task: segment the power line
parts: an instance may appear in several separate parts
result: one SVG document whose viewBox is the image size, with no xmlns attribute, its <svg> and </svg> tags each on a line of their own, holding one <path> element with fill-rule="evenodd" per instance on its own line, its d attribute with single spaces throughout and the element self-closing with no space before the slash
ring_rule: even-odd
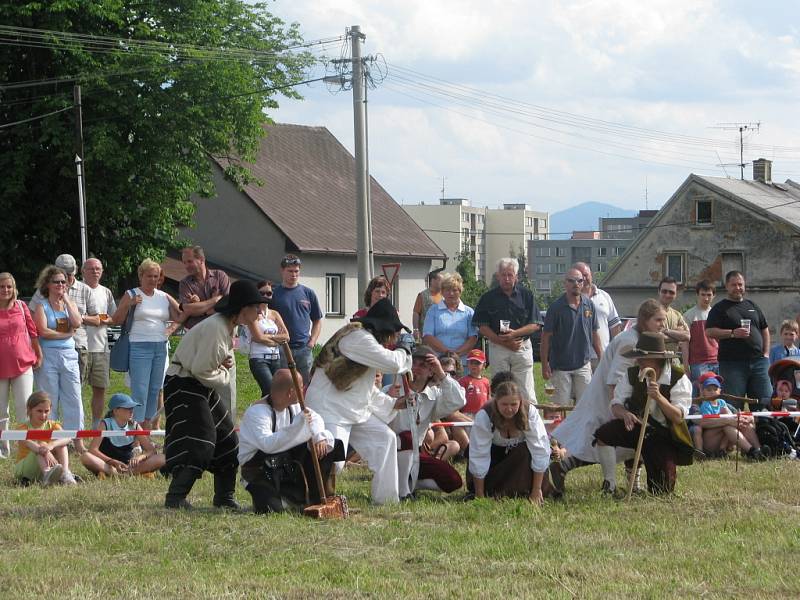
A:
<svg viewBox="0 0 800 600">
<path fill-rule="evenodd" d="M 395 64 L 390 64 L 391 68 L 405 74 L 441 87 L 457 90 L 461 93 L 482 98 L 491 98 L 506 104 L 510 104 L 526 107 L 545 120 L 549 119 L 559 123 L 620 133 L 625 132 L 632 136 L 645 137 L 663 142 L 670 141 L 685 145 L 691 144 L 704 146 L 713 145 L 734 145 L 734 141 L 684 135 L 639 127 L 585 116 L 554 109 L 526 102 L 455 83 L 435 77 Z M 760 145 L 753 144 L 750 149 L 777 151 L 800 152 L 800 147 Z"/>
<path fill-rule="evenodd" d="M 544 130 L 594 142 L 598 142 L 608 146 L 620 148 L 624 150 L 632 150 L 652 155 L 671 154 L 676 155 L 680 158 L 693 157 L 698 160 L 707 160 L 711 150 L 701 154 L 695 151 L 677 150 L 661 147 L 657 149 L 622 143 L 605 139 L 582 134 L 582 133 L 565 130 L 512 116 L 515 115 L 528 116 L 529 113 L 493 103 L 484 102 L 470 98 L 466 98 L 433 89 L 433 94 L 444 96 L 462 105 L 483 109 L 500 117 L 520 122 Z M 420 88 L 423 93 L 428 92 L 428 86 L 422 85 L 405 78 L 399 78 L 403 83 L 399 85 L 415 89 Z M 393 79 L 399 79 L 396 75 Z M 667 159 L 672 158 L 666 155 Z"/>
<path fill-rule="evenodd" d="M 68 107 L 62 108 L 45 114 L 39 115 L 21 120 L 4 124 L 0 124 L 0 129 L 4 129 L 9 128 L 29 122 L 34 121 L 40 120 L 72 109 L 72 105 Z"/>
</svg>

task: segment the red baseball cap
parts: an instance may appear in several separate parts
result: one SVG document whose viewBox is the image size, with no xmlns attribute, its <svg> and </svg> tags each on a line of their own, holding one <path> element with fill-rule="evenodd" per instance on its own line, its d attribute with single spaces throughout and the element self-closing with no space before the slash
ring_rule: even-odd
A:
<svg viewBox="0 0 800 600">
<path fill-rule="evenodd" d="M 724 379 L 717 374 L 711 371 L 708 371 L 701 374 L 698 379 L 699 386 L 705 387 L 707 381 L 714 379 L 715 381 L 712 385 L 716 385 L 721 388 L 720 384 L 724 383 Z"/>
<path fill-rule="evenodd" d="M 486 363 L 486 359 L 485 355 L 483 351 L 478 349 L 474 349 L 469 352 L 467 356 L 467 360 L 475 360 L 480 362 L 484 364 Z"/>
</svg>

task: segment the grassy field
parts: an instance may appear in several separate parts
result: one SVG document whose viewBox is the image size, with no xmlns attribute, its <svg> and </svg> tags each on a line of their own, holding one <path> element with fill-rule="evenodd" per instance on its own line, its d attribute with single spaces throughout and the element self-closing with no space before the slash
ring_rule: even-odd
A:
<svg viewBox="0 0 800 600">
<path fill-rule="evenodd" d="M 680 469 L 677 495 L 670 499 L 638 498 L 627 504 L 599 496 L 600 469 L 591 466 L 570 474 L 566 499 L 538 509 L 523 501 L 463 501 L 463 492 L 447 497 L 425 492 L 417 502 L 376 508 L 368 505 L 369 473 L 363 468 L 348 468 L 340 480 L 340 491 L 346 495 L 355 513 L 346 522 L 315 521 L 296 516 L 234 515 L 211 509 L 211 478 L 206 474 L 191 495 L 196 511 L 177 512 L 161 509 L 166 483 L 164 479 L 97 481 L 78 468 L 87 481 L 77 488 L 20 488 L 12 485 L 10 460 L 0 463 L 0 542 L 6 551 L 0 563 L 0 583 L 5 598 L 148 598 L 167 595 L 185 598 L 363 598 L 386 597 L 421 598 L 474 597 L 616 598 L 621 597 L 798 598 L 800 590 L 795 567 L 800 548 L 800 461 L 741 463 L 736 473 L 733 461 L 706 462 Z M 245 405 L 258 396 L 245 363 L 239 362 L 240 404 Z M 239 488 L 238 500 L 249 505 L 249 494 Z"/>
</svg>

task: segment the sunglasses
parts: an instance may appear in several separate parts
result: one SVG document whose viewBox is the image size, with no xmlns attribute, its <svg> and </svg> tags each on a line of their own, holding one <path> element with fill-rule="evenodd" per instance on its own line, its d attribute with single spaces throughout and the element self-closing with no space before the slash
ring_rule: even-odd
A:
<svg viewBox="0 0 800 600">
<path fill-rule="evenodd" d="M 281 267 L 294 266 L 300 266 L 302 263 L 300 259 L 296 257 L 291 258 L 285 258 L 281 260 Z"/>
<path fill-rule="evenodd" d="M 66 285 L 66 280 L 51 280 L 50 283 L 57 285 Z"/>
<path fill-rule="evenodd" d="M 569 278 L 565 278 L 565 282 L 566 281 L 570 283 L 579 285 L 583 284 L 584 280 L 584 279 Z"/>
<path fill-rule="evenodd" d="M 264 296 L 268 298 L 271 298 L 273 294 L 272 290 L 268 290 L 264 289 L 258 291 Z"/>
</svg>

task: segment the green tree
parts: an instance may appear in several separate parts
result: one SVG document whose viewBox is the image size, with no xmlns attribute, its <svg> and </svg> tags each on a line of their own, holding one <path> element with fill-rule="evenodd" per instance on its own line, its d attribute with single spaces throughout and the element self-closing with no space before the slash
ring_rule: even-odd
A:
<svg viewBox="0 0 800 600">
<path fill-rule="evenodd" d="M 298 98 L 291 86 L 300 81 L 311 56 L 286 51 L 301 42 L 297 24 L 288 26 L 267 12 L 264 5 L 237 0 L 60 0 L 56 2 L 13 1 L 0 5 L 0 24 L 46 31 L 42 34 L 3 32 L 3 40 L 16 40 L 0 47 L 0 82 L 5 88 L 0 99 L 0 124 L 30 121 L 0 129 L 0 165 L 4 182 L 0 189 L 0 270 L 13 270 L 25 293 L 31 289 L 36 272 L 63 251 L 80 256 L 72 86 L 76 81 L 82 85 L 89 251 L 105 262 L 110 284 L 130 273 L 145 256 L 161 260 L 166 251 L 181 245 L 178 228 L 190 224 L 194 210 L 191 194 L 208 197 L 214 190 L 210 156 L 228 158 L 226 175 L 240 185 L 250 177 L 242 161 L 253 160 L 268 119 L 265 110 L 277 108 L 276 93 Z M 69 37 L 50 31 L 118 39 L 119 43 L 100 43 L 99 38 Z M 41 120 L 34 117 L 62 109 L 69 109 Z"/>
<path fill-rule="evenodd" d="M 482 294 L 488 289 L 484 281 L 476 279 L 475 274 L 475 264 L 471 256 L 468 252 L 463 252 L 458 255 L 458 264 L 456 269 L 463 279 L 464 287 L 461 298 L 462 302 L 468 306 L 474 308 Z"/>
</svg>

